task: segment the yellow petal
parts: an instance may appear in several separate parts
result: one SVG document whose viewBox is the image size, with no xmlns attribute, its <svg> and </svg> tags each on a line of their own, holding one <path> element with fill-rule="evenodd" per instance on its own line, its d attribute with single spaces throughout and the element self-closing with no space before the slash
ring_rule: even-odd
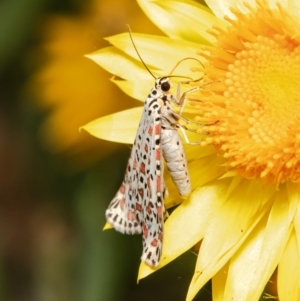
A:
<svg viewBox="0 0 300 301">
<path fill-rule="evenodd" d="M 143 102 L 144 102 L 151 89 L 153 88 L 153 79 L 147 80 L 132 81 L 118 80 L 112 79 L 113 82 L 125 93 L 131 97 L 132 97 Z"/>
<path fill-rule="evenodd" d="M 105 116 L 95 120 L 91 122 L 80 128 L 86 131 L 90 134 L 98 138 L 103 139 L 110 141 L 129 144 L 133 144 L 136 134 L 139 123 L 142 113 L 143 108 L 140 107 L 135 108 L 123 111 L 110 115 Z"/>
<path fill-rule="evenodd" d="M 234 170 L 231 170 L 223 174 L 220 178 L 220 179 L 228 177 L 233 177 L 238 175 L 238 174 L 237 170 L 233 169 Z"/>
<path fill-rule="evenodd" d="M 104 230 L 113 229 L 113 226 L 107 222 L 106 223 L 104 227 L 103 228 L 103 232 Z"/>
<path fill-rule="evenodd" d="M 211 145 L 203 146 L 202 145 L 198 146 L 193 145 L 185 144 L 185 153 L 187 154 L 187 158 L 191 161 L 196 160 L 207 156 L 214 155 L 212 154 L 216 155 L 216 151 L 215 147 Z M 197 136 L 199 137 L 199 135 Z M 199 138 L 197 139 L 199 140 Z"/>
<path fill-rule="evenodd" d="M 214 42 L 214 38 L 206 32 L 209 29 L 214 25 L 221 27 L 225 26 L 225 22 L 217 18 L 204 6 L 194 1 L 162 1 L 138 0 L 139 4 L 149 18 L 163 31 L 169 36 L 173 38 L 186 40 L 203 44 L 210 44 Z"/>
<path fill-rule="evenodd" d="M 241 184 L 244 179 L 244 178 L 240 176 L 237 176 L 233 178 L 230 185 L 227 190 L 227 192 L 225 198 L 227 199 L 236 188 Z"/>
<path fill-rule="evenodd" d="M 232 298 L 237 298 L 242 301 L 258 300 L 265 285 L 265 283 L 257 287 L 255 291 L 249 294 L 249 290 L 250 286 L 245 276 L 252 278 L 252 274 L 257 267 L 255 261 L 259 260 L 260 253 L 262 248 L 265 225 L 267 221 L 267 213 L 257 226 L 250 234 L 247 238 L 244 244 L 241 248 L 233 257 L 229 263 L 229 268 L 226 275 L 226 283 L 223 295 L 223 300 L 230 300 L 232 295 Z M 255 275 L 261 283 L 261 278 L 258 278 L 262 275 Z M 239 275 L 242 278 L 238 279 Z"/>
<path fill-rule="evenodd" d="M 298 184 L 287 183 L 287 186 L 288 196 L 291 202 L 295 202 L 297 204 L 297 208 L 295 214 L 294 220 L 295 234 L 297 238 L 298 245 L 299 251 L 300 249 L 300 193 Z"/>
<path fill-rule="evenodd" d="M 294 231 L 293 231 L 288 242 L 285 250 L 279 264 L 278 271 L 278 293 L 280 301 L 296 301 L 300 300 L 300 279 L 299 275 L 300 267 L 300 258 L 298 245 L 296 236 Z"/>
<path fill-rule="evenodd" d="M 144 80 L 153 80 L 152 76 L 150 75 L 141 62 L 134 59 L 129 56 L 124 54 L 123 52 L 119 50 L 114 47 L 106 47 L 85 56 L 92 60 L 109 72 L 120 77 L 124 79 L 132 80 L 136 80 L 138 78 Z"/>
<path fill-rule="evenodd" d="M 296 0 L 289 1 L 291 0 L 281 0 L 280 3 L 281 6 L 284 7 L 285 7 L 291 10 L 292 9 L 296 9 L 298 10 L 300 8 L 299 3 L 297 0 L 295 1 Z M 278 7 L 278 0 L 267 0 L 264 2 L 269 3 L 266 5 L 272 9 L 274 9 Z M 254 5 L 256 4 L 255 2 Z"/>
<path fill-rule="evenodd" d="M 300 203 L 299 203 L 296 211 L 294 221 L 296 237 L 297 237 L 298 247 L 300 251 Z"/>
<path fill-rule="evenodd" d="M 185 58 L 192 57 L 204 61 L 204 59 L 195 55 L 200 48 L 200 44 L 185 41 L 172 39 L 167 37 L 134 33 L 132 33 L 133 40 L 139 53 L 143 60 L 155 76 L 165 76 L 170 75 L 170 72 L 179 61 Z M 140 60 L 133 45 L 128 33 L 124 33 L 107 38 L 108 41 L 117 48 L 138 61 Z M 176 69 L 175 73 L 181 75 L 200 78 L 199 74 L 196 75 L 191 72 L 190 68 L 198 64 L 195 60 L 189 60 L 180 64 Z"/>
<path fill-rule="evenodd" d="M 291 1 L 287 0 L 283 2 L 285 2 L 285 5 L 289 11 L 289 12 L 294 14 L 297 15 L 298 19 L 300 16 L 300 5 L 299 1 Z"/>
<path fill-rule="evenodd" d="M 208 6 L 216 16 L 220 19 L 222 19 L 226 16 L 232 19 L 236 19 L 236 16 L 232 12 L 230 8 L 236 9 L 245 14 L 247 14 L 248 10 L 244 4 L 245 3 L 249 4 L 253 7 L 257 6 L 256 0 L 221 0 L 223 1 L 217 0 L 204 0 Z M 280 5 L 287 8 L 292 12 L 299 14 L 300 5 L 299 5 L 298 1 L 280 0 Z M 277 8 L 278 0 L 265 0 L 266 6 L 272 9 Z"/>
<path fill-rule="evenodd" d="M 275 189 L 273 186 L 268 186 L 259 181 L 253 181 L 243 180 L 240 184 L 232 193 L 225 202 L 222 203 L 218 210 L 214 212 L 214 216 L 206 230 L 205 234 L 197 260 L 195 273 L 189 288 L 187 300 L 192 300 L 193 298 L 200 289 L 233 255 L 265 213 L 267 206 L 261 207 L 268 200 L 269 200 Z M 256 195 L 257 199 L 253 201 L 253 191 L 256 191 Z M 221 198 L 225 196 L 226 192 Z"/>
<path fill-rule="evenodd" d="M 215 301 L 224 301 L 224 299 L 223 299 L 226 281 L 227 276 L 228 272 L 229 263 L 227 263 L 216 273 L 212 279 L 212 294 L 213 298 L 211 298 Z"/>
<path fill-rule="evenodd" d="M 234 14 L 231 12 L 230 8 L 238 8 L 242 10 L 244 9 L 245 11 L 245 8 L 242 3 L 242 1 L 236 0 L 221 0 L 223 1 L 217 0 L 207 0 L 204 2 L 206 2 L 208 6 L 212 11 L 219 19 L 223 19 L 226 15 L 227 16 L 233 19 L 235 19 L 236 18 Z M 245 1 L 248 2 L 250 1 Z"/>
<path fill-rule="evenodd" d="M 231 182 L 227 179 L 215 185 L 202 187 L 193 192 L 189 199 L 185 201 L 173 211 L 171 215 L 167 220 L 164 226 L 164 238 L 162 255 L 160 265 L 155 269 L 151 268 L 145 264 L 141 263 L 138 276 L 138 279 L 143 278 L 170 262 L 197 243 L 203 238 L 203 236 L 213 214 L 222 203 L 222 197 L 226 191 L 226 187 Z"/>
<path fill-rule="evenodd" d="M 295 212 L 296 204 L 291 204 L 287 196 L 285 188 L 276 193 L 276 196 L 270 214 L 267 214 L 264 219 L 249 236 L 245 242 L 235 255 L 231 259 L 226 285 L 224 300 L 238 300 L 257 301 L 262 293 L 265 286 L 278 264 L 290 235 L 293 224 L 292 223 L 293 217 Z"/>
<path fill-rule="evenodd" d="M 224 173 L 225 169 L 224 167 L 220 166 L 223 163 L 224 159 L 213 154 L 209 156 L 201 158 L 202 159 L 195 160 L 189 163 L 189 171 L 190 175 L 193 180 L 192 184 L 194 188 L 195 187 L 199 187 L 214 179 L 218 178 Z"/>
</svg>

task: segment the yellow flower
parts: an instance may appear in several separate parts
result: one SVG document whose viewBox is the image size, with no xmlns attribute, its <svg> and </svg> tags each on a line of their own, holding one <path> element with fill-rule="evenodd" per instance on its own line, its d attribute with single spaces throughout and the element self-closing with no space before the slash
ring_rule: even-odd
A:
<svg viewBox="0 0 300 301">
<path fill-rule="evenodd" d="M 134 39 L 145 62 L 157 76 L 167 75 L 177 62 L 186 57 L 196 57 L 204 63 L 204 69 L 193 61 L 192 71 L 185 71 L 186 65 L 182 63 L 176 73 L 196 77 L 205 72 L 203 81 L 190 83 L 200 86 L 200 90 L 190 98 L 201 100 L 201 104 L 191 100 L 188 113 L 196 115 L 195 119 L 206 124 L 213 124 L 199 129 L 200 134 L 208 133 L 201 146 L 190 146 L 186 148 L 193 189 L 192 195 L 175 209 L 165 223 L 165 236 L 161 262 L 155 270 L 141 263 L 139 274 L 139 280 L 162 267 L 199 242 L 201 243 L 194 274 L 187 295 L 187 300 L 192 300 L 204 284 L 212 278 L 213 300 L 258 300 L 271 276 L 278 266 L 277 290 L 280 300 L 300 300 L 300 155 L 299 151 L 300 139 L 299 121 L 300 113 L 299 79 L 300 75 L 300 6 L 296 0 L 276 2 L 271 0 L 251 1 L 229 0 L 225 1 L 206 0 L 209 9 L 192 1 L 158 1 L 138 0 L 140 5 L 151 20 L 167 34 L 169 38 L 134 34 Z M 98 64 L 125 80 L 116 82 L 121 89 L 135 98 L 144 99 L 151 85 L 151 77 L 139 62 L 127 34 L 108 38 L 113 47 L 103 49 L 90 55 Z M 94 121 L 84 128 L 97 137 L 129 143 L 133 141 L 141 109 L 134 109 Z M 174 197 L 166 201 L 169 207 L 174 201 Z M 126 140 L 120 133 L 125 126 Z M 202 87 L 203 83 L 210 83 Z"/>
</svg>

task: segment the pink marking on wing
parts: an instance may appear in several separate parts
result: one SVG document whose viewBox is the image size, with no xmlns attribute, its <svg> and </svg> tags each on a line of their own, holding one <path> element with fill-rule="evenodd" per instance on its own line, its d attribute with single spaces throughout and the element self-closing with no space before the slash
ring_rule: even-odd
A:
<svg viewBox="0 0 300 301">
<path fill-rule="evenodd" d="M 157 192 L 161 192 L 161 177 L 159 176 L 157 176 Z"/>
<path fill-rule="evenodd" d="M 144 222 L 143 225 L 143 235 L 146 239 L 148 236 L 148 229 L 145 224 Z"/>
<path fill-rule="evenodd" d="M 137 165 L 137 160 L 135 158 L 133 164 L 133 169 L 136 169 Z"/>
<path fill-rule="evenodd" d="M 145 164 L 143 163 L 141 163 L 140 170 L 141 173 L 145 174 Z"/>
<path fill-rule="evenodd" d="M 127 216 L 128 220 L 131 220 L 132 221 L 136 219 L 136 214 L 132 211 L 129 210 Z"/>
<path fill-rule="evenodd" d="M 119 188 L 120 193 L 124 194 L 125 192 L 125 185 L 121 185 L 120 190 Z"/>
<path fill-rule="evenodd" d="M 152 135 L 153 131 L 153 127 L 151 126 L 149 126 L 148 133 L 148 134 Z"/>
<path fill-rule="evenodd" d="M 141 212 L 142 206 L 140 204 L 136 204 L 136 210 Z"/>
<path fill-rule="evenodd" d="M 161 206 L 158 206 L 157 209 L 157 213 L 159 218 L 162 218 L 163 214 L 163 211 Z"/>
<path fill-rule="evenodd" d="M 157 239 L 154 239 L 151 243 L 152 246 L 156 247 L 158 244 L 158 243 Z"/>
<path fill-rule="evenodd" d="M 161 133 L 161 125 L 159 124 L 158 123 L 155 127 L 155 135 L 160 135 Z"/>
<path fill-rule="evenodd" d="M 160 161 L 161 157 L 161 151 L 158 147 L 158 149 L 156 149 L 156 160 L 159 161 Z"/>
<path fill-rule="evenodd" d="M 120 201 L 120 207 L 123 212 L 125 204 L 125 201 L 126 203 L 125 198 L 122 198 Z"/>
</svg>

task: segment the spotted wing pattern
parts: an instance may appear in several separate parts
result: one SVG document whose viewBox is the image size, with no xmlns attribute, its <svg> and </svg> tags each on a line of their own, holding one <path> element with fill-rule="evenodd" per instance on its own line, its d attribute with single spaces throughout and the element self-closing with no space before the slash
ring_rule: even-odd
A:
<svg viewBox="0 0 300 301">
<path fill-rule="evenodd" d="M 106 217 L 108 222 L 119 232 L 129 234 L 143 234 L 143 249 L 142 260 L 151 266 L 156 266 L 159 262 L 162 248 L 163 232 L 163 215 L 164 211 L 163 198 L 165 189 L 163 178 L 163 165 L 160 138 L 161 134 L 161 106 L 163 103 L 156 97 L 152 97 L 153 89 L 145 102 L 144 109 L 135 141 L 132 148 L 123 183 L 106 211 Z"/>
</svg>

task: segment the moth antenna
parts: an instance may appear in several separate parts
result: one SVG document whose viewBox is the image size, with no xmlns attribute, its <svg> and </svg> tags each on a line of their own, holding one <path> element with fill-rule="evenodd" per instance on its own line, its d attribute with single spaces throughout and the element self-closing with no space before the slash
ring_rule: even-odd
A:
<svg viewBox="0 0 300 301">
<path fill-rule="evenodd" d="M 130 37 L 131 40 L 135 50 L 138 56 L 143 64 L 147 70 L 151 75 L 155 80 L 156 78 L 149 68 L 144 61 L 138 51 L 133 39 L 131 29 L 129 25 L 127 24 L 126 24 L 128 28 L 128 30 Z"/>
<path fill-rule="evenodd" d="M 187 60 L 194 60 L 198 62 L 202 65 L 203 68 L 205 68 L 201 61 L 195 58 L 191 57 L 186 57 L 188 58 L 184 58 L 182 59 L 178 62 L 176 64 L 173 68 L 169 74 L 171 75 L 174 71 L 179 65 L 180 64 L 184 61 Z"/>
<path fill-rule="evenodd" d="M 194 81 L 191 77 L 178 75 L 169 75 L 166 77 L 171 78 L 175 78 L 173 77 L 182 78 L 189 79 L 190 81 Z"/>
</svg>

